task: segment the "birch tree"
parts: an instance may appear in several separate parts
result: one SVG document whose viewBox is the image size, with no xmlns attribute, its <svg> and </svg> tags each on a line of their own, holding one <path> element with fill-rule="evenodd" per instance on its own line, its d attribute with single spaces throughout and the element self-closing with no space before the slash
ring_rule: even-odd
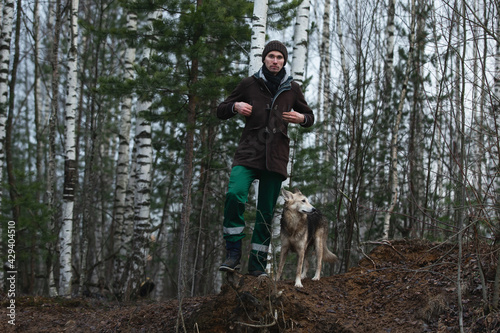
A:
<svg viewBox="0 0 500 333">
<path fill-rule="evenodd" d="M 254 74 L 261 68 L 262 64 L 262 52 L 265 46 L 267 21 L 268 0 L 254 0 L 254 8 L 252 20 L 252 31 L 250 52 L 249 73 L 248 71 L 249 76 Z"/>
<path fill-rule="evenodd" d="M 500 134 L 499 130 L 500 124 L 500 40 L 496 39 L 495 51 L 494 94 L 491 109 L 491 113 L 494 130 L 492 131 L 494 135 L 494 143 L 495 147 L 490 149 L 493 151 L 489 153 L 493 156 L 491 156 L 490 168 L 494 174 L 498 172 L 498 168 L 500 161 Z M 495 275 L 493 295 L 492 298 L 492 306 L 495 310 L 499 309 L 500 305 L 500 251 L 498 251 L 497 258 L 497 266 Z M 498 177 L 492 177 L 493 196 L 494 208 L 497 210 L 500 203 L 500 190 L 498 182 Z M 497 12 L 495 19 L 496 23 L 495 30 L 495 35 L 500 37 L 500 12 Z M 500 226 L 497 221 L 496 229 L 499 230 Z M 499 214 L 498 210 L 496 214 Z"/>
<path fill-rule="evenodd" d="M 391 106 L 391 100 L 393 81 L 394 65 L 395 29 L 395 10 L 396 0 L 389 0 L 388 8 L 387 13 L 387 23 L 385 31 L 385 39 L 386 43 L 385 48 L 383 79 L 382 98 L 381 97 L 382 103 L 383 116 L 390 114 Z M 385 149 L 378 149 L 381 153 L 385 153 Z"/>
<path fill-rule="evenodd" d="M 52 16 L 49 17 L 49 22 L 54 21 L 53 32 L 53 39 L 50 57 L 50 62 L 52 71 L 51 84 L 51 91 L 50 112 L 48 128 L 48 142 L 49 140 L 48 155 L 47 182 L 47 205 L 49 210 L 53 210 L 55 199 L 56 165 L 56 133 L 57 119 L 59 111 L 59 106 L 58 102 L 59 96 L 59 88 L 58 83 L 60 74 L 59 71 L 59 49 L 60 35 L 62 23 L 62 7 L 61 0 L 56 0 L 56 6 Z M 55 244 L 49 244 L 49 261 L 47 269 L 49 270 L 49 296 L 56 296 L 58 291 L 56 287 L 52 261 L 52 256 L 55 250 Z M 50 219 L 50 224 L 49 228 L 54 232 L 56 229 L 56 214 L 52 213 Z"/>
<path fill-rule="evenodd" d="M 332 124 L 335 120 L 334 116 L 330 117 L 331 101 L 330 103 L 331 85 L 330 83 L 331 79 L 331 69 L 330 30 L 330 22 L 331 0 L 325 0 L 323 15 L 322 31 L 321 32 L 319 60 L 320 64 L 318 76 L 318 93 L 317 97 L 319 108 L 318 120 L 323 121 L 324 123 L 324 130 L 317 134 L 317 145 L 323 139 L 327 148 L 329 145 L 329 137 L 335 138 L 334 130 L 336 125 Z M 330 155 L 326 153 L 325 160 L 328 161 Z M 332 119 L 332 121 L 328 121 L 327 119 Z"/>
<path fill-rule="evenodd" d="M 3 6 L 2 17 L 3 19 L 1 27 L 0 44 L 0 183 L 3 184 L 2 178 L 5 153 L 5 145 L 7 113 L 8 92 L 9 86 L 8 81 L 10 54 L 10 46 L 14 13 L 14 0 L 6 0 Z M 3 286 L 4 281 L 3 276 L 3 269 L 0 273 L 0 287 Z M 2 237 L 3 225 L 0 229 L 0 240 Z M 3 191 L 3 186 L 0 185 L 0 193 Z"/>
<path fill-rule="evenodd" d="M 390 125 L 394 119 L 393 104 L 391 97 L 393 93 L 394 63 L 395 33 L 395 12 L 396 0 L 389 0 L 387 8 L 387 21 L 385 29 L 385 42 L 384 49 L 385 53 L 383 59 L 383 83 L 381 93 L 381 114 L 378 116 L 380 127 L 379 131 L 380 135 L 376 152 L 377 156 L 377 160 L 381 161 L 386 160 L 390 145 Z M 380 188 L 384 189 L 383 194 L 383 202 L 388 205 L 390 198 L 387 194 L 388 182 L 387 176 L 389 171 L 384 167 L 379 174 L 377 183 Z M 382 216 L 381 220 L 383 222 Z"/>
<path fill-rule="evenodd" d="M 6 0 L 3 7 L 3 19 L 1 27 L 0 44 L 0 183 L 2 183 L 2 179 L 5 151 L 5 145 L 6 127 L 8 105 L 9 89 L 9 69 L 10 57 L 11 37 L 13 29 L 14 7 L 15 3 L 14 0 Z"/>
<path fill-rule="evenodd" d="M 150 202 L 152 163 L 151 122 L 145 118 L 143 114 L 148 111 L 151 105 L 151 101 L 140 101 L 137 106 L 137 120 L 135 136 L 135 143 L 137 148 L 136 159 L 136 178 L 134 200 L 134 220 L 132 258 L 132 264 L 128 286 L 128 291 L 125 299 L 129 299 L 133 292 L 135 292 L 141 279 L 145 277 L 145 268 L 149 255 L 149 234 L 151 229 L 150 216 Z"/>
<path fill-rule="evenodd" d="M 296 21 L 294 29 L 294 42 L 291 73 L 295 81 L 302 85 L 305 79 L 305 66 L 307 57 L 308 39 L 309 16 L 310 8 L 309 0 L 303 0 L 298 8 Z"/>
<path fill-rule="evenodd" d="M 474 187 L 478 193 L 482 193 L 482 171 L 484 151 L 483 147 L 483 137 L 484 133 L 482 132 L 483 122 L 483 113 L 482 104 L 480 98 L 481 94 L 480 94 L 479 86 L 483 92 L 485 87 L 480 85 L 479 78 L 479 60 L 481 55 L 479 51 L 480 43 L 480 39 L 478 25 L 474 24 L 472 28 L 473 40 L 473 65 L 472 106 L 473 123 L 479 130 L 475 131 L 471 136 L 475 141 L 475 145 L 473 147 L 473 152 L 474 164 L 473 168 L 474 176 L 473 181 Z M 473 11 L 477 12 L 479 8 L 478 5 L 478 0 L 474 0 L 473 7 Z M 483 86 L 486 80 L 481 80 Z"/>
<path fill-rule="evenodd" d="M 36 0 L 34 4 L 33 15 L 34 19 L 33 23 L 34 57 L 35 60 L 34 65 L 34 111 L 36 146 L 35 157 L 36 181 L 39 185 L 44 183 L 43 165 L 45 148 L 44 137 L 44 132 L 46 127 L 46 123 L 42 111 L 43 107 L 42 86 L 42 79 L 40 62 L 36 60 L 41 58 L 40 45 L 40 17 L 39 13 L 40 7 L 39 0 Z M 36 263 L 37 267 L 37 276 L 43 276 L 47 270 L 46 261 L 42 260 L 38 260 Z M 38 278 L 35 288 L 35 293 L 41 293 L 48 282 L 48 278 Z M 42 203 L 42 191 L 38 190 L 37 189 L 35 199 L 37 203 Z"/>
<path fill-rule="evenodd" d="M 70 25 L 70 33 L 68 61 L 68 82 L 65 112 L 65 160 L 62 214 L 62 224 L 59 235 L 60 267 L 59 294 L 63 296 L 71 296 L 72 270 L 72 246 L 73 224 L 73 213 L 75 197 L 75 189 L 77 178 L 76 147 L 75 143 L 76 139 L 75 124 L 77 103 L 78 61 L 78 10 L 79 0 L 71 0 Z"/>
<path fill-rule="evenodd" d="M 415 0 L 411 0 L 411 14 L 410 35 L 408 57 L 406 70 L 397 112 L 392 132 L 391 147 L 391 168 L 390 173 L 391 195 L 391 200 L 388 208 L 385 214 L 383 228 L 383 239 L 387 241 L 389 237 L 390 221 L 391 215 L 397 203 L 399 194 L 398 165 L 398 138 L 403 109 L 405 101 L 409 79 L 412 68 L 412 62 L 414 49 L 415 29 L 416 20 L 415 15 Z"/>
<path fill-rule="evenodd" d="M 466 7 L 465 0 L 462 0 L 461 7 L 462 16 L 459 20 L 457 26 L 457 36 L 463 34 L 462 45 L 462 53 L 457 55 L 457 59 L 460 59 L 460 63 L 458 63 L 456 85 L 455 87 L 457 96 L 456 100 L 457 120 L 458 138 L 460 154 L 457 159 L 459 166 L 457 197 L 457 201 L 458 207 L 456 215 L 456 224 L 458 231 L 458 235 L 457 239 L 459 251 L 457 261 L 457 295 L 459 323 L 460 332 L 464 333 L 463 318 L 463 306 L 462 293 L 463 295 L 462 268 L 463 240 L 463 225 L 465 216 L 466 190 L 466 181 L 465 177 L 467 172 L 466 160 L 465 123 L 465 81 L 466 75 L 465 64 L 467 44 L 466 13 Z M 457 48 L 457 53 L 461 52 Z M 462 27 L 462 33 L 460 30 Z"/>
<path fill-rule="evenodd" d="M 13 52 L 11 52 L 10 67 L 10 79 L 8 83 L 9 88 L 7 108 L 7 119 L 5 125 L 5 141 L 4 146 L 5 150 L 6 170 L 10 199 L 12 203 L 11 207 L 12 219 L 18 223 L 20 222 L 20 210 L 21 208 L 19 204 L 22 195 L 18 190 L 18 186 L 14 169 L 13 152 L 13 130 L 15 107 L 16 85 L 19 65 L 20 63 L 20 45 L 21 13 L 21 1 L 17 0 L 16 8 L 17 7 L 14 29 L 14 39 Z"/>
<path fill-rule="evenodd" d="M 394 20 L 395 16 L 395 8 L 396 0 L 389 0 L 388 13 L 387 19 L 386 34 L 386 52 L 384 60 L 384 78 L 383 101 L 383 110 L 390 110 L 390 98 L 392 90 L 392 85 L 394 61 L 394 48 L 395 40 L 394 36 L 395 30 L 395 24 Z"/>
<path fill-rule="evenodd" d="M 114 253 L 119 253 L 119 255 L 115 260 L 115 277 L 120 277 L 123 272 L 124 266 L 124 262 L 122 258 L 126 257 L 126 248 L 127 244 L 121 242 L 123 233 L 127 231 L 124 227 L 124 222 L 125 204 L 129 174 L 129 159 L 131 122 L 132 95 L 128 94 L 123 99 L 121 105 L 121 114 L 119 138 L 118 157 L 116 168 L 115 196 L 113 225 L 114 233 L 113 241 L 115 242 L 114 247 Z M 126 81 L 134 79 L 134 67 L 136 52 L 134 38 L 132 37 L 125 54 L 125 65 L 124 80 Z M 127 29 L 132 36 L 137 32 L 137 13 L 129 11 L 127 15 Z"/>
<path fill-rule="evenodd" d="M 291 74 L 296 82 L 297 81 L 301 85 L 304 81 L 305 77 L 304 77 L 307 54 L 308 39 L 308 35 L 307 31 L 309 22 L 309 10 L 310 12 L 309 0 L 303 0 L 299 7 L 297 13 L 296 23 L 294 29 L 294 45 L 293 50 Z M 287 169 L 288 173 L 292 176 L 293 160 L 292 158 L 288 164 Z M 286 187 L 290 187 L 292 184 L 292 177 L 288 177 Z M 294 152 L 290 151 L 290 156 L 294 156 Z"/>
<path fill-rule="evenodd" d="M 425 51 L 426 42 L 424 38 L 425 26 L 425 21 L 427 14 L 427 7 L 423 2 L 419 1 L 416 5 L 420 13 L 417 14 L 415 48 L 413 56 L 413 60 L 412 87 L 413 99 L 411 107 L 410 122 L 410 132 L 408 145 L 409 171 L 408 177 L 409 183 L 409 189 L 412 200 L 409 200 L 408 207 L 410 214 L 409 222 L 403 233 L 404 237 L 408 231 L 414 239 L 419 231 L 424 233 L 425 227 L 423 223 L 417 224 L 417 221 L 423 221 L 423 215 L 421 211 L 424 200 L 422 197 L 423 191 L 423 173 L 422 164 L 424 159 L 422 146 L 424 141 L 423 134 L 424 106 L 422 102 L 423 92 L 422 93 L 423 81 L 423 76 L 422 69 L 426 60 L 424 49 Z"/>
<path fill-rule="evenodd" d="M 145 96 L 140 96 L 137 108 L 137 116 L 135 138 L 135 143 L 137 151 L 136 156 L 136 161 L 134 205 L 134 233 L 132 255 L 132 263 L 130 275 L 127 285 L 126 299 L 129 299 L 132 293 L 136 291 L 138 282 L 144 277 L 145 271 L 145 267 L 149 254 L 149 233 L 151 228 L 150 213 L 151 200 L 150 202 L 153 152 L 151 138 L 151 124 L 145 114 L 150 110 L 152 103 L 150 99 Z M 143 68 L 147 68 L 149 63 L 152 51 L 149 47 L 144 50 L 140 63 Z M 160 12 L 156 11 L 148 14 L 148 25 L 152 36 L 153 34 L 153 22 L 160 17 Z"/>
<path fill-rule="evenodd" d="M 353 120 L 351 103 L 350 78 L 349 70 L 346 57 L 346 49 L 344 43 L 344 35 L 341 20 L 339 0 L 335 0 L 335 4 L 337 29 L 337 35 L 339 43 L 340 60 L 341 64 L 343 89 L 345 104 L 345 116 Z M 344 266 L 346 271 L 348 270 L 351 250 L 351 245 L 354 223 L 352 220 L 347 220 L 345 241 L 344 258 Z M 350 166 L 353 146 L 352 143 L 352 139 L 355 135 L 351 135 L 351 145 L 349 146 L 349 150 L 346 162 L 345 161 L 344 173 L 340 189 L 341 193 L 345 193 L 348 179 L 348 170 Z M 337 220 L 340 220 L 340 216 L 342 201 L 339 199 L 337 215 Z M 348 205 L 353 208 L 351 198 L 348 198 Z"/>
<path fill-rule="evenodd" d="M 42 82 L 41 78 L 40 65 L 39 61 L 35 61 L 34 66 L 34 108 L 35 124 L 36 148 L 36 176 L 37 182 L 42 183 L 43 179 L 43 173 L 42 169 L 44 148 L 43 145 L 43 127 L 44 120 L 42 114 Z M 40 59 L 40 25 L 39 4 L 39 0 L 36 0 L 34 4 L 34 9 L 33 13 L 34 19 L 33 35 L 34 43 L 34 59 Z M 39 193 L 37 193 L 37 201 L 40 201 Z"/>
<path fill-rule="evenodd" d="M 129 256 L 134 244 L 133 242 L 134 232 L 134 206 L 135 196 L 137 164 L 137 150 L 135 145 L 133 145 L 130 169 L 130 173 L 126 191 L 124 215 L 122 229 L 119 241 L 121 245 L 119 254 L 122 258 L 126 258 Z M 128 258 L 121 268 L 121 271 L 115 273 L 119 275 L 115 279 L 118 285 L 115 285 L 116 291 L 119 294 L 125 293 L 125 297 L 128 297 L 126 288 L 130 275 L 130 269 L 132 265 L 132 259 Z"/>
</svg>

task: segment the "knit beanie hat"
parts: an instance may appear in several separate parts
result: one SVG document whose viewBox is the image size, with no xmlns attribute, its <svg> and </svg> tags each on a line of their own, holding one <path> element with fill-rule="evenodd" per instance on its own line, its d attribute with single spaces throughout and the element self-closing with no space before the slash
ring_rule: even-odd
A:
<svg viewBox="0 0 500 333">
<path fill-rule="evenodd" d="M 268 53 L 272 51 L 277 51 L 283 54 L 284 60 L 284 64 L 288 63 L 287 62 L 288 52 L 286 46 L 282 43 L 276 40 L 273 40 L 268 43 L 265 47 L 262 54 L 262 62 L 264 62 L 264 60 Z"/>
</svg>

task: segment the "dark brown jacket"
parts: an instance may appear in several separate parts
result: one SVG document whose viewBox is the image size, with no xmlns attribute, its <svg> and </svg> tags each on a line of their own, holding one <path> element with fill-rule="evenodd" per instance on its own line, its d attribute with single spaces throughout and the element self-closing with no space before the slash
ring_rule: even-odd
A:
<svg viewBox="0 0 500 333">
<path fill-rule="evenodd" d="M 293 110 L 305 114 L 305 122 L 300 126 L 307 127 L 313 126 L 314 116 L 304 97 L 299 85 L 288 75 L 284 78 L 274 98 L 266 85 L 264 77 L 261 70 L 253 76 L 243 79 L 229 97 L 218 106 L 217 113 L 218 118 L 225 120 L 238 114 L 232 110 L 235 102 L 245 102 L 252 105 L 252 114 L 247 119 L 233 161 L 233 167 L 238 165 L 280 173 L 286 180 L 287 176 L 287 166 L 289 158 L 289 146 L 290 140 L 287 134 L 288 123 L 282 120 L 282 113 Z"/>
</svg>

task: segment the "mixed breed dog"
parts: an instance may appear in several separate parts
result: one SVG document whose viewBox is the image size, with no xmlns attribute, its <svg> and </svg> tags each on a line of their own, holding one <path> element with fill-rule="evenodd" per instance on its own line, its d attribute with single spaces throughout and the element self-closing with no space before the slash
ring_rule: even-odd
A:
<svg viewBox="0 0 500 333">
<path fill-rule="evenodd" d="M 284 204 L 281 222 L 280 234 L 281 244 L 281 253 L 276 280 L 280 280 L 282 273 L 286 258 L 290 251 L 297 253 L 297 265 L 295 279 L 295 287 L 303 287 L 301 279 L 305 278 L 309 265 L 306 255 L 313 246 L 316 259 L 316 271 L 312 280 L 316 281 L 320 279 L 321 270 L 323 261 L 332 263 L 338 260 L 337 256 L 329 250 L 327 246 L 328 228 L 328 222 L 321 212 L 311 205 L 306 197 L 298 189 L 293 193 L 283 189 L 282 194 L 284 198 Z"/>
<path fill-rule="evenodd" d="M 309 260 L 305 257 L 313 247 L 316 260 L 316 271 L 312 280 L 316 281 L 320 279 L 321 270 L 323 261 L 333 263 L 338 260 L 337 256 L 329 250 L 327 246 L 328 228 L 328 223 L 326 219 L 308 200 L 298 189 L 292 193 L 282 188 L 282 195 L 284 199 L 284 205 L 281 220 L 280 238 L 281 240 L 281 251 L 280 260 L 276 277 L 277 282 L 281 278 L 286 258 L 289 252 L 293 252 L 297 253 L 297 265 L 295 277 L 295 287 L 303 287 L 301 280 L 306 277 L 306 274 L 309 267 Z"/>
</svg>

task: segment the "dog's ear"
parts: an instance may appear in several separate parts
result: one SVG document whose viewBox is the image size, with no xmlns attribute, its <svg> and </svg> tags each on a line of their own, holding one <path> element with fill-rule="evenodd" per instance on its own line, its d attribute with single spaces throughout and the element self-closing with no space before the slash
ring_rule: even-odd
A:
<svg viewBox="0 0 500 333">
<path fill-rule="evenodd" d="M 285 200 L 291 200 L 293 195 L 292 193 L 288 191 L 283 188 L 282 190 L 282 194 Z"/>
<path fill-rule="evenodd" d="M 298 188 L 294 188 L 294 194 L 302 194 L 300 190 Z"/>
</svg>

